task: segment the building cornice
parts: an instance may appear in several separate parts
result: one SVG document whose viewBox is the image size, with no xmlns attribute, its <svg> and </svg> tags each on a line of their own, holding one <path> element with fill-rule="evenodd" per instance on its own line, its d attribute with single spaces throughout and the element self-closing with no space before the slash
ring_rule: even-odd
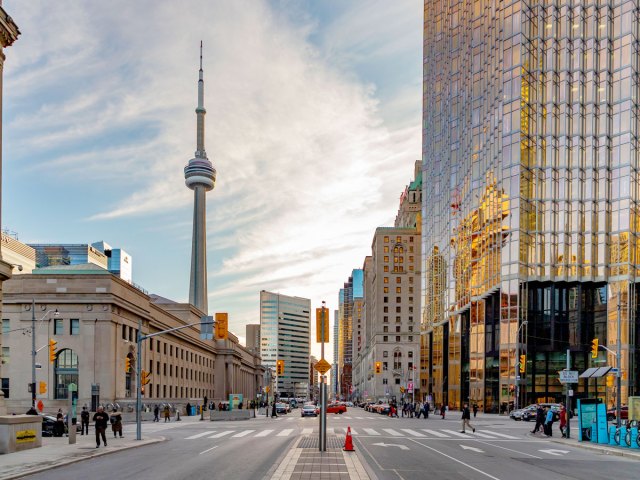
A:
<svg viewBox="0 0 640 480">
<path fill-rule="evenodd" d="M 4 48 L 12 45 L 17 39 L 21 32 L 19 30 L 17 25 L 4 9 L 0 5 L 0 38 L 1 46 Z"/>
</svg>

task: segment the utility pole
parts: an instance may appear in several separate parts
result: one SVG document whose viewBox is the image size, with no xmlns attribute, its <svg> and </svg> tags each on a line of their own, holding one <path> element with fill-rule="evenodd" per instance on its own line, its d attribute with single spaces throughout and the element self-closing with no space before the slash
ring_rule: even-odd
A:
<svg viewBox="0 0 640 480">
<path fill-rule="evenodd" d="M 320 383 L 320 425 L 319 452 L 326 452 L 326 413 L 327 393 L 326 376 L 322 373 Z M 326 317 L 326 302 L 322 301 L 321 322 L 321 360 L 324 361 L 324 344 L 326 340 L 324 337 Z"/>
<path fill-rule="evenodd" d="M 32 399 L 32 407 L 35 408 L 36 402 L 36 343 L 36 329 L 35 306 L 35 300 L 33 297 L 32 302 L 32 326 L 31 330 L 32 344 L 32 381 L 31 385 Z"/>
<path fill-rule="evenodd" d="M 616 406 L 616 416 L 618 429 L 621 425 L 621 301 L 620 292 L 618 292 L 617 317 L 617 337 L 616 360 L 617 369 L 616 380 L 617 385 Z"/>
<path fill-rule="evenodd" d="M 566 430 L 565 434 L 567 439 L 570 438 L 570 420 L 571 404 L 570 406 L 571 398 L 569 394 L 572 384 L 567 383 L 566 386 L 565 412 L 566 418 Z M 570 350 L 571 349 L 567 348 L 566 353 L 566 370 L 569 371 L 570 369 Z"/>
</svg>

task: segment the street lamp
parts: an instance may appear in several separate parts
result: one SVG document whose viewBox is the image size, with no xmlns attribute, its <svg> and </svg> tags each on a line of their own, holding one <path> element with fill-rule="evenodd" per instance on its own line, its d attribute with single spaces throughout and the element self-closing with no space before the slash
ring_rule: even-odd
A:
<svg viewBox="0 0 640 480">
<path fill-rule="evenodd" d="M 32 384 L 31 388 L 32 392 L 32 407 L 36 408 L 35 407 L 36 401 L 36 357 L 37 353 L 36 346 L 36 328 L 35 305 L 35 299 L 32 299 L 32 326 L 31 330 L 32 342 Z M 56 317 L 60 316 L 57 308 L 48 310 L 46 312 L 39 321 L 43 321 L 49 313 L 54 312 L 54 316 Z"/>
<path fill-rule="evenodd" d="M 519 398 L 519 381 L 517 367 L 517 363 L 514 365 L 515 389 L 515 393 L 514 410 L 518 410 Z M 528 320 L 523 320 L 519 326 L 516 333 L 516 342 L 515 357 L 516 363 L 519 358 L 519 337 L 520 331 L 524 325 L 528 324 Z"/>
</svg>

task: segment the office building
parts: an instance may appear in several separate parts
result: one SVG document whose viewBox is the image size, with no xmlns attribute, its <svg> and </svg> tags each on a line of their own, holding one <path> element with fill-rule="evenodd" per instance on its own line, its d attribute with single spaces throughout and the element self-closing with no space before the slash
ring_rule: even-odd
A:
<svg viewBox="0 0 640 480">
<path fill-rule="evenodd" d="M 107 257 L 107 268 L 111 273 L 132 284 L 132 257 L 127 252 L 122 249 L 112 247 L 104 241 L 92 243 L 92 246 L 102 253 Z"/>
<path fill-rule="evenodd" d="M 558 371 L 565 367 L 569 348 L 571 368 L 581 372 L 592 366 L 616 366 L 616 356 L 603 350 L 591 359 L 591 340 L 596 338 L 611 350 L 622 349 L 622 388 L 619 393 L 605 382 L 582 379 L 573 388 L 575 398 L 599 396 L 612 405 L 617 394 L 625 404 L 630 395 L 640 395 L 640 350 L 636 348 L 640 324 L 637 306 L 640 239 L 637 136 L 639 131 L 636 38 L 640 23 L 636 1 L 604 2 L 466 2 L 424 1 L 423 198 L 424 306 L 424 379 L 436 402 L 458 408 L 464 400 L 475 402 L 486 411 L 504 412 L 516 405 L 564 399 L 563 387 L 558 380 Z M 618 311 L 623 335 L 618 338 Z M 520 373 L 519 354 L 526 356 Z"/>
<path fill-rule="evenodd" d="M 309 384 L 310 330 L 310 321 L 311 301 L 308 299 L 264 291 L 260 293 L 260 330 L 261 354 L 263 365 L 276 371 L 277 360 L 284 360 L 284 374 L 276 376 L 276 391 L 280 397 L 306 398 Z"/>
<path fill-rule="evenodd" d="M 260 324 L 247 324 L 245 329 L 246 331 L 246 346 L 249 350 L 258 354 L 260 353 Z"/>
</svg>

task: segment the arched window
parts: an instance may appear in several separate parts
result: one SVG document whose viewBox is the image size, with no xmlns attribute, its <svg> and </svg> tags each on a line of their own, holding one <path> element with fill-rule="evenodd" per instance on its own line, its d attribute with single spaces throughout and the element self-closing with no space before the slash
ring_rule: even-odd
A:
<svg viewBox="0 0 640 480">
<path fill-rule="evenodd" d="M 56 386 L 55 391 L 55 399 L 68 399 L 68 387 L 72 382 L 78 386 L 78 355 L 70 349 L 63 349 L 57 354 L 54 369 Z"/>
</svg>

